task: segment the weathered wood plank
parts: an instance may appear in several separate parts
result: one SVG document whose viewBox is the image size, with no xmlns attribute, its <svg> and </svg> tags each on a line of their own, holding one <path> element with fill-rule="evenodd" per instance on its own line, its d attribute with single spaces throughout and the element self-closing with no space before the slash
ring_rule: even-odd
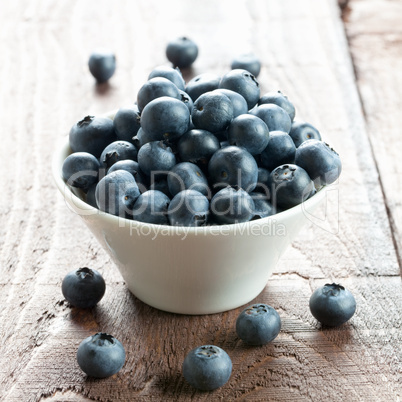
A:
<svg viewBox="0 0 402 402">
<path fill-rule="evenodd" d="M 402 17 L 402 4 L 398 2 L 392 2 L 379 0 L 363 1 L 354 0 L 349 2 L 345 14 L 346 31 L 349 39 L 351 52 L 356 70 L 356 76 L 367 124 L 367 129 L 378 169 L 393 233 L 395 247 L 397 248 L 400 266 L 402 266 L 402 180 L 394 180 L 402 171 L 399 162 L 399 157 L 402 146 L 402 128 L 400 124 L 402 113 L 402 93 L 401 89 L 402 75 L 402 30 L 400 22 Z"/>
<path fill-rule="evenodd" d="M 0 64 L 0 116 L 6 135 L 2 135 L 5 164 L 5 190 L 0 199 L 0 304 L 0 397 L 7 401 L 68 400 L 256 400 L 365 400 L 396 400 L 401 395 L 400 374 L 402 367 L 401 301 L 402 290 L 391 230 L 356 88 L 346 40 L 335 1 L 231 1 L 194 3 L 176 0 L 171 2 L 143 1 L 38 1 L 5 2 L 0 15 L 0 50 L 5 62 Z M 316 125 L 342 156 L 344 172 L 329 201 L 327 215 L 322 210 L 303 231 L 280 263 L 264 291 L 256 300 L 269 303 L 280 311 L 284 328 L 274 343 L 258 348 L 245 347 L 234 334 L 234 324 L 240 309 L 217 315 L 192 317 L 163 313 L 144 305 L 127 291 L 119 273 L 79 219 L 68 211 L 53 185 L 49 170 L 52 150 L 76 120 L 89 113 L 103 113 L 132 101 L 153 66 L 164 63 L 164 48 L 167 38 L 185 34 L 192 36 L 200 46 L 200 56 L 189 76 L 206 71 L 225 73 L 232 57 L 243 51 L 253 50 L 264 61 L 260 80 L 264 90 L 280 88 L 295 102 L 298 116 Z M 197 393 L 181 377 L 181 362 L 191 348 L 204 343 L 214 343 L 224 348 L 232 357 L 234 368 L 230 383 L 213 393 Z M 80 340 L 99 330 L 113 333 L 127 348 L 127 361 L 121 372 L 105 380 L 87 380 L 74 359 Z M 308 298 L 315 287 L 331 280 L 340 280 L 356 295 L 358 310 L 350 323 L 338 329 L 321 329 L 308 312 Z M 86 264 L 102 271 L 108 286 L 105 297 L 95 309 L 84 311 L 69 307 L 63 300 L 60 290 L 61 279 L 69 270 Z M 86 63 L 89 52 L 99 44 L 116 50 L 119 68 L 108 86 L 96 87 L 87 71 Z"/>
</svg>

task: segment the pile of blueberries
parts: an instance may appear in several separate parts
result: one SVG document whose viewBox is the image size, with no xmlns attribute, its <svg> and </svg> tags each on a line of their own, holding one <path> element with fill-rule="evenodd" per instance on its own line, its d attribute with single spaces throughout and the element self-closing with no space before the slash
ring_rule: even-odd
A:
<svg viewBox="0 0 402 402">
<path fill-rule="evenodd" d="M 229 380 L 232 370 L 232 363 L 228 354 L 220 347 L 213 345 L 202 345 L 191 350 L 185 357 L 182 367 L 182 373 L 187 382 L 196 388 L 205 391 L 210 391 L 220 387 Z M 77 351 L 77 361 L 82 370 L 89 376 L 97 378 L 104 378 L 115 374 L 123 367 L 126 357 L 124 346 L 113 336 L 106 333 L 97 333 L 81 341 Z M 354 315 L 356 308 L 356 302 L 354 296 L 341 285 L 333 283 L 317 288 L 311 296 L 309 304 L 312 315 L 324 325 L 332 327 L 341 325 L 346 322 Z M 237 317 L 235 328 L 237 336 L 246 344 L 256 346 L 264 345 L 275 339 L 281 330 L 281 318 L 274 308 L 266 304 L 259 303 L 248 306 Z M 72 305 L 81 308 L 92 308 L 102 299 L 106 288 L 104 279 L 98 271 L 85 267 L 68 273 L 62 281 L 62 292 L 67 301 Z"/>
<path fill-rule="evenodd" d="M 71 128 L 69 141 L 72 152 L 65 160 L 62 169 L 63 177 L 69 185 L 83 190 L 88 203 L 102 211 L 121 217 L 154 224 L 181 226 L 200 226 L 208 224 L 233 224 L 269 216 L 302 203 L 322 187 L 335 181 L 341 172 L 341 162 L 338 154 L 322 140 L 319 131 L 307 122 L 294 120 L 296 108 L 281 91 L 268 92 L 261 96 L 259 82 L 248 70 L 236 68 L 221 76 L 206 73 L 196 76 L 185 84 L 179 68 L 161 66 L 154 69 L 138 92 L 136 103 L 119 109 L 113 119 L 100 116 L 86 116 Z"/>
</svg>

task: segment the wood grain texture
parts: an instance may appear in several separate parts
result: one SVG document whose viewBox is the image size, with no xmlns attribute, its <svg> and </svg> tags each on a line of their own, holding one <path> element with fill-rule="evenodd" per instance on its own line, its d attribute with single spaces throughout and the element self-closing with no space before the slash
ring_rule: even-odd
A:
<svg viewBox="0 0 402 402">
<path fill-rule="evenodd" d="M 0 115 L 3 153 L 2 176 L 4 187 L 0 201 L 0 399 L 7 401 L 125 401 L 210 400 L 271 401 L 393 401 L 402 398 L 402 287 L 394 240 L 399 227 L 393 223 L 389 201 L 394 192 L 382 194 L 387 180 L 393 180 L 394 190 L 402 187 L 402 180 L 381 167 L 373 144 L 371 124 L 367 113 L 363 115 L 344 29 L 335 0 L 237 1 L 123 1 L 22 0 L 2 3 L 0 18 Z M 134 101 L 137 92 L 154 66 L 165 63 L 164 48 L 167 40 L 183 34 L 191 36 L 200 46 L 200 55 L 193 69 L 185 73 L 186 78 L 205 71 L 223 74 L 236 54 L 254 50 L 264 65 L 259 79 L 263 91 L 282 89 L 296 105 L 297 116 L 317 126 L 327 141 L 341 154 L 344 172 L 325 205 L 304 229 L 277 267 L 273 276 L 256 301 L 269 303 L 279 311 L 283 322 L 281 334 L 270 344 L 259 348 L 245 346 L 235 335 L 234 324 L 240 309 L 209 316 L 183 316 L 156 311 L 129 294 L 118 271 L 77 216 L 72 214 L 58 195 L 49 171 L 52 152 L 74 123 L 88 113 L 100 114 Z M 211 342 L 225 349 L 233 360 L 233 374 L 228 384 L 212 393 L 200 393 L 191 388 L 180 375 L 183 358 L 193 347 Z M 111 332 L 125 345 L 128 359 L 120 373 L 104 380 L 87 379 L 74 359 L 80 341 L 97 331 Z M 340 281 L 355 294 L 358 309 L 351 321 L 338 329 L 322 329 L 309 313 L 308 300 L 314 288 L 329 281 Z M 59 286 L 66 273 L 81 266 L 90 266 L 102 272 L 108 285 L 106 295 L 97 307 L 88 311 L 72 308 L 63 300 Z M 115 49 L 119 68 L 109 84 L 96 86 L 86 67 L 89 51 L 99 46 Z M 362 55 L 375 72 L 369 72 L 391 85 L 386 68 Z M 386 161 L 397 167 L 397 150 L 388 145 Z M 382 136 L 398 137 L 387 120 L 387 131 L 382 127 Z M 391 100 L 390 90 L 381 89 L 382 104 Z M 359 89 L 373 90 L 368 80 L 359 81 Z M 374 40 L 362 34 L 357 40 Z M 395 119 L 396 105 L 390 118 Z"/>
<path fill-rule="evenodd" d="M 362 101 L 367 125 L 367 130 L 377 166 L 380 176 L 388 213 L 392 228 L 395 246 L 398 252 L 399 262 L 402 266 L 402 181 L 392 179 L 402 172 L 399 162 L 399 155 L 402 148 L 402 128 L 400 124 L 402 116 L 402 29 L 400 23 L 402 16 L 402 3 L 379 0 L 362 1 L 354 0 L 348 3 L 348 7 L 345 11 L 345 20 L 346 30 L 356 71 L 357 83 Z"/>
</svg>

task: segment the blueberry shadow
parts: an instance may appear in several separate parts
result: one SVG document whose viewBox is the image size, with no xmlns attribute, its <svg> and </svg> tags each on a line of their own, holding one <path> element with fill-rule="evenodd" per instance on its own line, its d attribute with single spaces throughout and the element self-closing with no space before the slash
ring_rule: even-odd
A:
<svg viewBox="0 0 402 402">
<path fill-rule="evenodd" d="M 111 92 L 113 88 L 109 81 L 105 81 L 107 82 L 100 83 L 96 82 L 94 85 L 94 90 L 97 95 L 102 96 L 106 96 Z"/>
</svg>

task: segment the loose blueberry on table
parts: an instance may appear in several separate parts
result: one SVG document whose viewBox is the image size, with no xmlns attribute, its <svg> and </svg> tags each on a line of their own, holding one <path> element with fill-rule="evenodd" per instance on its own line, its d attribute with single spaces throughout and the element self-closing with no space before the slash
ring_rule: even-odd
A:
<svg viewBox="0 0 402 402">
<path fill-rule="evenodd" d="M 198 55 L 198 47 L 196 43 L 190 39 L 186 37 L 181 37 L 176 39 L 169 42 L 166 49 L 166 55 L 168 59 L 175 67 L 184 68 L 190 67 L 196 59 Z"/>
<path fill-rule="evenodd" d="M 266 304 L 253 304 L 242 311 L 236 321 L 236 332 L 240 339 L 241 339 L 246 343 L 250 345 L 263 345 L 268 343 L 275 339 L 279 333 L 281 328 L 281 320 L 279 315 L 274 308 Z"/>
<path fill-rule="evenodd" d="M 356 302 L 352 293 L 341 285 L 339 284 L 333 283 L 331 284 L 326 284 L 322 287 L 317 288 L 310 297 L 309 305 L 311 313 L 318 321 L 327 326 L 338 326 L 346 322 L 354 315 L 356 308 Z"/>
<path fill-rule="evenodd" d="M 81 308 L 90 308 L 95 306 L 103 297 L 106 289 L 106 284 L 101 274 L 97 271 L 87 267 L 83 267 L 69 273 L 65 276 L 62 282 L 62 293 L 66 300 L 73 306 Z"/>
<path fill-rule="evenodd" d="M 205 345 L 192 349 L 187 355 L 184 360 L 182 369 L 183 375 L 187 382 L 197 389 L 204 391 L 211 391 L 224 385 L 229 380 L 232 370 L 232 363 L 230 358 L 226 352 L 218 346 L 210 345 Z"/>
<path fill-rule="evenodd" d="M 93 52 L 91 55 L 88 62 L 88 66 L 91 73 L 97 81 L 98 83 L 102 83 L 108 81 L 113 75 L 115 71 L 116 67 L 116 59 L 115 55 L 111 52 L 107 50 L 101 50 Z"/>
<path fill-rule="evenodd" d="M 77 351 L 77 361 L 80 367 L 88 376 L 98 378 L 105 378 L 116 374 L 124 365 L 126 356 L 124 348 L 120 341 L 111 335 L 104 333 L 97 333 L 81 341 Z"/>
</svg>

